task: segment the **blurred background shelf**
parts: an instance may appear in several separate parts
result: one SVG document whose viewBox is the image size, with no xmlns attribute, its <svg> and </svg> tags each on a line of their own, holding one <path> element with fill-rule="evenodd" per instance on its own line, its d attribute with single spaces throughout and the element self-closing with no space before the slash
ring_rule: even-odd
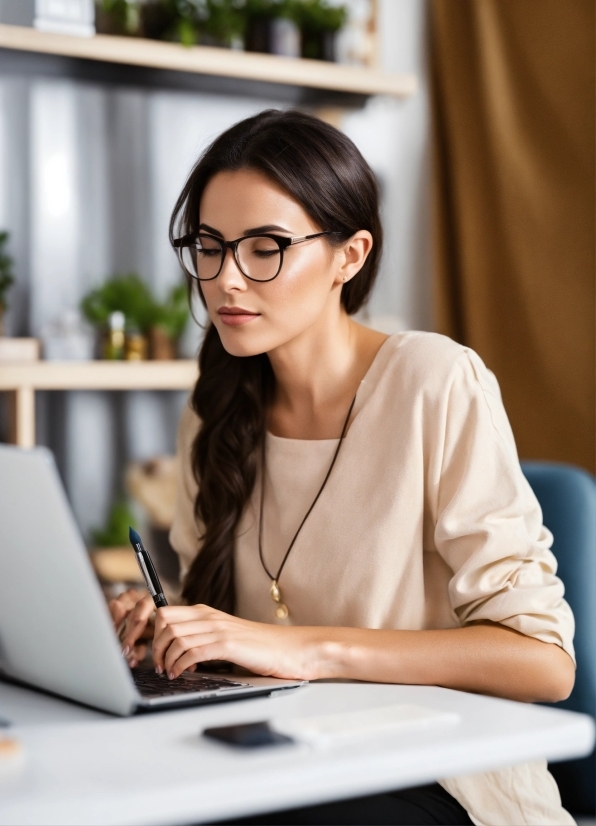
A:
<svg viewBox="0 0 596 826">
<path fill-rule="evenodd" d="M 297 59 L 202 46 L 188 47 L 140 38 L 99 35 L 89 38 L 41 32 L 33 28 L 0 24 L 0 48 L 4 54 L 1 70 L 22 70 L 26 66 L 19 56 L 28 55 L 30 71 L 41 70 L 54 74 L 64 74 L 92 80 L 97 73 L 104 81 L 168 87 L 194 88 L 201 77 L 211 91 L 238 92 L 238 82 L 245 84 L 245 90 L 258 95 L 265 90 L 270 95 L 277 90 L 282 97 L 304 102 L 358 105 L 369 96 L 382 94 L 403 99 L 413 94 L 417 87 L 416 75 L 407 73 L 392 74 L 375 69 L 316 60 Z M 33 56 L 47 60 L 36 65 L 30 63 Z M 302 90 L 288 94 L 289 89 Z M 59 62 L 50 62 L 57 57 Z"/>
<path fill-rule="evenodd" d="M 150 390 L 171 390 L 190 389 L 197 376 L 197 364 L 194 359 L 169 361 L 109 361 L 69 362 L 0 362 L 0 390 L 15 390 L 22 387 L 43 390 Z"/>
<path fill-rule="evenodd" d="M 197 377 L 197 364 L 195 360 L 176 360 L 172 361 L 132 361 L 50 362 L 0 362 L 0 391 L 10 392 L 12 399 L 12 442 L 22 447 L 32 447 L 35 443 L 35 390 L 190 390 Z"/>
</svg>

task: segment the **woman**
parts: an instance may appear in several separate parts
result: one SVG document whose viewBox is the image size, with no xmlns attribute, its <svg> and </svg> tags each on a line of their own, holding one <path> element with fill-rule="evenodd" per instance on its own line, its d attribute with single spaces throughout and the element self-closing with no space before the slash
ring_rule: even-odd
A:
<svg viewBox="0 0 596 826">
<path fill-rule="evenodd" d="M 475 353 L 440 335 L 415 332 L 386 336 L 356 323 L 351 317 L 364 305 L 372 289 L 381 254 L 382 238 L 375 176 L 350 140 L 328 125 L 298 112 L 268 111 L 237 124 L 215 140 L 193 169 L 175 207 L 170 234 L 189 278 L 207 308 L 210 322 L 200 353 L 200 376 L 178 433 L 181 469 L 176 516 L 170 539 L 183 564 L 182 605 L 159 610 L 155 622 L 153 656 L 157 671 L 172 679 L 208 660 L 229 660 L 260 674 L 289 678 L 342 678 L 392 683 L 431 684 L 526 701 L 557 701 L 569 696 L 574 680 L 573 622 L 538 505 L 522 475 L 496 381 Z M 270 822 L 377 822 L 406 823 L 471 823 L 537 823 L 572 823 L 543 762 L 391 795 L 271 817 Z M 150 598 L 130 591 L 111 604 L 115 623 L 128 616 L 123 649 L 132 667 L 140 659 L 153 605 Z"/>
</svg>

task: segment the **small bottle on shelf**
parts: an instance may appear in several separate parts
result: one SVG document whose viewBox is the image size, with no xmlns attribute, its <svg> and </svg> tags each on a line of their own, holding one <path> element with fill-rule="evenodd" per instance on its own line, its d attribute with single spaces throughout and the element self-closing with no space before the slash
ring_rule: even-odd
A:
<svg viewBox="0 0 596 826">
<path fill-rule="evenodd" d="M 123 313 L 119 311 L 113 311 L 108 318 L 108 328 L 106 334 L 103 350 L 103 358 L 109 360 L 123 360 L 125 353 L 125 317 Z"/>
<path fill-rule="evenodd" d="M 126 328 L 125 354 L 125 359 L 134 361 L 139 360 L 143 360 L 147 359 L 148 342 L 146 337 L 142 334 L 138 328 L 134 327 Z"/>
</svg>

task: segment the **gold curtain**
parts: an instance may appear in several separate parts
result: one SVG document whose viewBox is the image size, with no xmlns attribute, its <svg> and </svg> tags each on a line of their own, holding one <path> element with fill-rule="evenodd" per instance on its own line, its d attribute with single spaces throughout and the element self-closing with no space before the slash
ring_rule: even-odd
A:
<svg viewBox="0 0 596 826">
<path fill-rule="evenodd" d="M 571 462 L 595 471 L 594 261 L 594 0 L 431 0 L 431 54 L 433 73 L 436 256 L 435 303 L 437 329 L 476 350 L 499 380 L 521 457 Z"/>
</svg>

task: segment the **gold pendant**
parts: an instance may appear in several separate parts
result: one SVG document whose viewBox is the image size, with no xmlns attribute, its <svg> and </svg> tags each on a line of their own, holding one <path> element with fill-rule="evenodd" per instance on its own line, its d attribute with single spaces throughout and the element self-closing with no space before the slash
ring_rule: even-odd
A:
<svg viewBox="0 0 596 826">
<path fill-rule="evenodd" d="M 272 580 L 270 591 L 270 594 L 273 601 L 278 604 L 275 614 L 278 619 L 282 620 L 288 617 L 289 612 L 287 607 L 281 600 L 281 593 L 276 580 Z"/>
</svg>

